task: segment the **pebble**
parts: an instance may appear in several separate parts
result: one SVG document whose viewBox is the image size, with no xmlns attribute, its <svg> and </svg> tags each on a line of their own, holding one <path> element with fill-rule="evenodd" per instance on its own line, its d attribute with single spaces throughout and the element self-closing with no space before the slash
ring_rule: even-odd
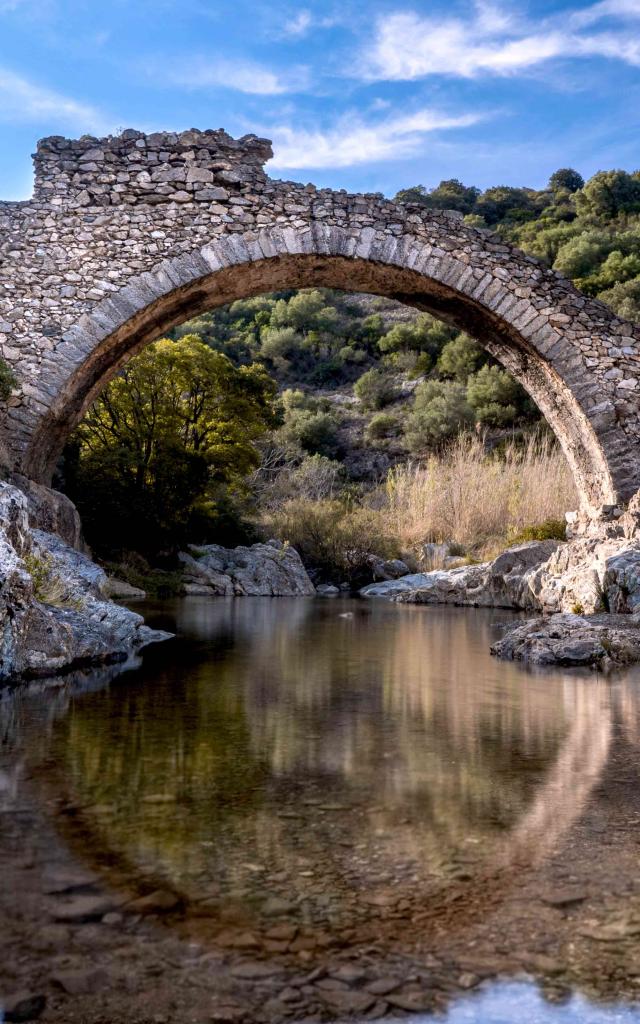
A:
<svg viewBox="0 0 640 1024">
<path fill-rule="evenodd" d="M 69 901 L 55 908 L 52 913 L 54 920 L 65 923 L 83 923 L 98 920 L 114 909 L 113 901 L 106 896 L 78 896 Z"/>
</svg>

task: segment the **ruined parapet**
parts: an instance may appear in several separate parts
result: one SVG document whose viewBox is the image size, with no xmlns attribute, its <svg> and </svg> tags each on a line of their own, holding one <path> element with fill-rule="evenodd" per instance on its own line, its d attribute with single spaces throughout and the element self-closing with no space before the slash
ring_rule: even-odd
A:
<svg viewBox="0 0 640 1024">
<path fill-rule="evenodd" d="M 228 199 L 231 193 L 238 193 L 265 180 L 264 163 L 273 155 L 270 142 L 252 135 L 236 140 L 222 130 L 170 132 L 146 134 L 133 130 L 125 130 L 121 135 L 102 139 L 86 136 L 76 141 L 54 136 L 41 140 L 34 155 L 35 171 L 34 199 L 55 207 L 113 206 L 197 201 L 209 203 Z"/>
</svg>

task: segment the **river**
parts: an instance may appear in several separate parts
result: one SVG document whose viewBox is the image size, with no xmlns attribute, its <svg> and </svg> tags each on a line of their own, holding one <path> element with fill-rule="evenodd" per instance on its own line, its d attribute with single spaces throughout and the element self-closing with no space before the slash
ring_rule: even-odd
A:
<svg viewBox="0 0 640 1024">
<path fill-rule="evenodd" d="M 351 600 L 190 598 L 143 606 L 148 622 L 178 635 L 127 664 L 73 675 L 53 686 L 37 684 L 3 692 L 0 702 L 0 870 L 4 881 L 0 895 L 0 1005 L 19 989 L 44 1000 L 43 1022 L 224 1022 L 374 1019 L 437 1011 L 451 1024 L 640 1022 L 640 750 L 640 669 L 606 677 L 587 671 L 533 670 L 491 658 L 488 645 L 515 616 L 504 611 L 425 607 Z"/>
</svg>

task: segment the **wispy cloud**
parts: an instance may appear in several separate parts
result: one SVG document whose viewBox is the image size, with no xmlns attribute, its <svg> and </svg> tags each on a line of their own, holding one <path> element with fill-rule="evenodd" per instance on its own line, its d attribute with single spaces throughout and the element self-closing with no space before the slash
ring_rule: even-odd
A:
<svg viewBox="0 0 640 1024">
<path fill-rule="evenodd" d="M 9 70 L 0 67 L 0 122 L 38 122 L 45 123 L 53 129 L 58 126 L 99 133 L 106 133 L 113 129 L 114 125 L 103 113 L 93 106 L 64 95 L 54 90 L 37 84 Z"/>
<path fill-rule="evenodd" d="M 300 9 L 296 14 L 282 22 L 277 33 L 280 37 L 298 39 L 305 37 L 314 29 L 324 29 L 331 28 L 339 23 L 339 19 L 335 17 L 326 15 L 320 16 L 313 14 L 309 9 Z"/>
<path fill-rule="evenodd" d="M 532 24 L 513 7 L 507 9 L 479 0 L 468 17 L 423 16 L 411 11 L 389 13 L 378 19 L 373 38 L 357 64 L 357 75 L 369 80 L 414 80 L 434 75 L 449 75 L 470 78 L 484 74 L 507 75 L 526 71 L 553 59 L 563 58 L 606 57 L 640 67 L 640 36 L 629 29 L 629 22 L 640 18 L 640 0 L 604 0 L 580 11 L 569 12 Z M 584 31 L 606 19 L 613 22 L 604 32 Z"/>
<path fill-rule="evenodd" d="M 287 68 L 284 72 L 275 71 L 256 63 L 240 60 L 229 61 L 212 58 L 197 57 L 191 58 L 169 72 L 168 78 L 171 83 L 190 89 L 225 88 L 247 94 L 262 95 L 278 95 L 305 90 L 309 83 L 309 73 L 306 67 Z"/>
<path fill-rule="evenodd" d="M 265 130 L 273 140 L 274 156 L 270 164 L 273 168 L 298 169 L 340 168 L 366 163 L 395 160 L 408 157 L 420 152 L 428 135 L 435 132 L 469 127 L 484 119 L 483 115 L 471 113 L 454 116 L 429 109 L 424 109 L 412 114 L 395 116 L 373 122 L 366 122 L 357 114 L 347 114 L 328 130 L 297 128 L 286 125 L 277 125 Z"/>
</svg>

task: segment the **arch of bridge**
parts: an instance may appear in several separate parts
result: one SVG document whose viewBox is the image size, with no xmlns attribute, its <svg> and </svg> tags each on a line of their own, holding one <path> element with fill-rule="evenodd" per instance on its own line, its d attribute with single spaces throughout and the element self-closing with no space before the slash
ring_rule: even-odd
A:
<svg viewBox="0 0 640 1024">
<path fill-rule="evenodd" d="M 66 438 L 100 390 L 132 354 L 171 327 L 200 312 L 251 295 L 284 288 L 320 285 L 389 296 L 441 317 L 474 335 L 528 390 L 555 431 L 571 465 L 583 504 L 591 508 L 628 500 L 640 486 L 640 328 L 617 318 L 606 306 L 579 293 L 569 282 L 490 233 L 467 226 L 457 214 L 395 204 L 378 195 L 355 195 L 269 179 L 262 166 L 271 154 L 270 143 L 251 135 L 236 141 L 222 131 L 144 134 L 130 130 L 115 138 L 45 139 L 38 145 L 34 199 L 23 203 L 0 203 L 0 353 L 15 371 L 19 383 L 5 416 L 4 435 L 8 467 L 47 484 Z"/>
</svg>

